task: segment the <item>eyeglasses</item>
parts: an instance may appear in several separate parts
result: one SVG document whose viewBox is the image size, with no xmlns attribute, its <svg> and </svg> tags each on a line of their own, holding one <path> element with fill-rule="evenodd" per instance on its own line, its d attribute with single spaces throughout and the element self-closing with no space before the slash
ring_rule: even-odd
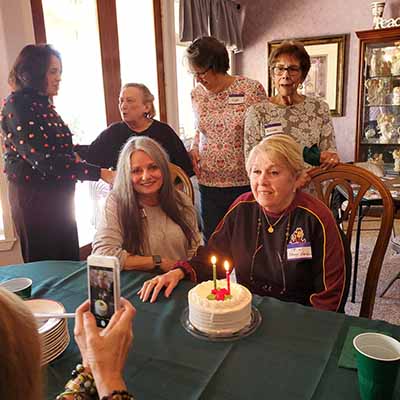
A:
<svg viewBox="0 0 400 400">
<path fill-rule="evenodd" d="M 281 65 L 279 65 L 273 67 L 273 73 L 278 76 L 279 76 L 283 75 L 286 70 L 290 76 L 294 76 L 298 75 L 301 71 L 301 68 L 298 66 L 291 66 L 285 67 Z"/>
<path fill-rule="evenodd" d="M 205 70 L 201 72 L 195 72 L 191 71 L 191 75 L 192 74 L 194 78 L 204 78 L 204 77 L 206 74 L 212 67 L 211 66 L 209 67 Z"/>
</svg>

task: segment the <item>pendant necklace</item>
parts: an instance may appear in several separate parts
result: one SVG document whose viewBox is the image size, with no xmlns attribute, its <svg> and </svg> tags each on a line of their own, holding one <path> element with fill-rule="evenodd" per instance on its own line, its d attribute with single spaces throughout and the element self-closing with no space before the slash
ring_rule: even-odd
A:
<svg viewBox="0 0 400 400">
<path fill-rule="evenodd" d="M 283 212 L 281 216 L 272 224 L 271 224 L 267 215 L 264 209 L 263 208 L 263 212 L 267 222 L 269 226 L 268 225 L 267 231 L 272 234 L 274 232 L 274 228 L 281 220 L 284 216 L 286 214 Z"/>
</svg>

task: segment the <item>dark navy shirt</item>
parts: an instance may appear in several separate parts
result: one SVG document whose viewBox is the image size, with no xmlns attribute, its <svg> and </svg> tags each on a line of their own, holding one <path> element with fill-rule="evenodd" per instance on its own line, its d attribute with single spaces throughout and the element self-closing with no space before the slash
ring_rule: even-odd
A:
<svg viewBox="0 0 400 400">
<path fill-rule="evenodd" d="M 84 159 L 88 162 L 98 165 L 104 168 L 116 168 L 120 151 L 129 138 L 133 136 L 146 136 L 152 138 L 162 146 L 169 156 L 171 162 L 182 168 L 189 177 L 194 175 L 191 162 L 183 143 L 173 129 L 168 125 L 157 120 L 153 120 L 152 124 L 145 130 L 141 132 L 135 132 L 124 122 L 117 122 L 112 124 L 99 135 L 89 146 L 81 145 L 75 146 L 75 151 Z"/>
</svg>

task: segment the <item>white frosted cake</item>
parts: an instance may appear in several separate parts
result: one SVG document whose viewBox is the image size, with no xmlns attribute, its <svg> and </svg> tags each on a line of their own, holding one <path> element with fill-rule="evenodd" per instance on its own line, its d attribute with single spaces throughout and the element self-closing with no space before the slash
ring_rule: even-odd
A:
<svg viewBox="0 0 400 400">
<path fill-rule="evenodd" d="M 251 308 L 252 294 L 248 289 L 239 284 L 231 283 L 230 297 L 223 300 L 211 300 L 208 298 L 213 288 L 213 281 L 206 281 L 191 289 L 188 294 L 189 312 L 189 320 L 192 325 L 199 330 L 207 334 L 222 335 L 232 334 L 239 331 L 250 324 L 251 320 Z M 217 280 L 217 288 L 227 288 L 226 280 Z"/>
</svg>

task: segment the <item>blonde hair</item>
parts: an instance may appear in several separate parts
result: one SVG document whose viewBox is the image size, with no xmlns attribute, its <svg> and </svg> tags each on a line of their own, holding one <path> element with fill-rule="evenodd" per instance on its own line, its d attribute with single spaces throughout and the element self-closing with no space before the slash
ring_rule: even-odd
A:
<svg viewBox="0 0 400 400">
<path fill-rule="evenodd" d="M 246 170 L 249 176 L 256 158 L 259 156 L 263 157 L 267 156 L 272 159 L 281 161 L 287 166 L 296 177 L 299 176 L 304 169 L 304 162 L 300 146 L 293 138 L 285 134 L 274 134 L 264 139 L 252 149 L 246 163 Z"/>
<path fill-rule="evenodd" d="M 154 96 L 150 91 L 146 85 L 138 83 L 127 83 L 122 86 L 121 91 L 127 88 L 131 87 L 139 89 L 141 91 L 144 104 L 148 104 L 150 109 L 147 113 L 147 117 L 151 119 L 155 117 L 156 114 L 154 104 Z"/>
<path fill-rule="evenodd" d="M 12 293 L 2 288 L 0 288 L 0 369 L 0 399 L 15 400 L 40 400 L 42 397 L 42 385 L 41 352 L 39 336 L 34 318 L 32 314 L 21 299 Z"/>
</svg>

